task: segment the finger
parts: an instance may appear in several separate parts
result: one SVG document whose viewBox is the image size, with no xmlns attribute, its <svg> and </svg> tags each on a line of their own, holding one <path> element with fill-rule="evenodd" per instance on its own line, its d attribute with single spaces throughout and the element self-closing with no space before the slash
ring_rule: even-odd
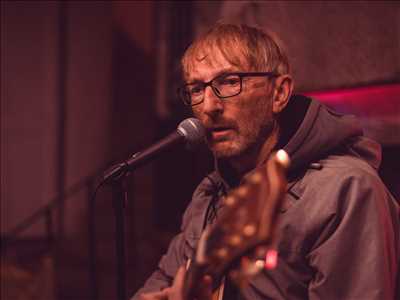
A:
<svg viewBox="0 0 400 300">
<path fill-rule="evenodd" d="M 172 300 L 182 300 L 183 298 L 183 288 L 185 275 L 186 271 L 184 267 L 183 266 L 179 268 L 174 280 L 173 284 L 170 290 L 169 299 Z"/>
<path fill-rule="evenodd" d="M 140 296 L 140 300 L 168 300 L 168 296 L 169 288 L 166 288 L 161 291 L 145 293 L 142 293 Z"/>
<path fill-rule="evenodd" d="M 184 266 L 181 266 L 178 270 L 176 275 L 174 279 L 173 286 L 174 286 L 178 289 L 182 289 L 183 288 L 184 280 L 186 272 L 186 270 Z"/>
<path fill-rule="evenodd" d="M 199 292 L 198 299 L 201 300 L 208 300 L 212 298 L 212 277 L 208 275 L 207 275 L 202 278 L 202 287 Z"/>
</svg>

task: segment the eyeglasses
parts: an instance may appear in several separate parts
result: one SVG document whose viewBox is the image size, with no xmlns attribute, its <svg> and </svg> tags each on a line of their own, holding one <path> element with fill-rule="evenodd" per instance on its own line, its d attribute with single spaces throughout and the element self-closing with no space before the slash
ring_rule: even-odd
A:
<svg viewBox="0 0 400 300">
<path fill-rule="evenodd" d="M 208 82 L 197 82 L 186 84 L 179 88 L 178 89 L 178 93 L 180 97 L 185 105 L 192 106 L 197 105 L 203 102 L 206 87 L 210 86 L 217 97 L 221 99 L 232 97 L 240 94 L 242 90 L 242 79 L 245 77 L 276 77 L 280 75 L 274 72 L 239 72 L 237 73 L 227 73 L 219 75 Z"/>
</svg>

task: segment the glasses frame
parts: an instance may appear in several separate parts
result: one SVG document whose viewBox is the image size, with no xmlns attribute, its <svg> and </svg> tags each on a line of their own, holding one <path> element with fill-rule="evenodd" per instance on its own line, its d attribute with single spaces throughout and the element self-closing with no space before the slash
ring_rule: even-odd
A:
<svg viewBox="0 0 400 300">
<path fill-rule="evenodd" d="M 223 99 L 233 97 L 239 95 L 242 91 L 242 83 L 244 77 L 267 77 L 271 78 L 281 76 L 275 72 L 232 72 L 230 73 L 226 73 L 220 74 L 215 77 L 207 82 L 197 82 L 203 84 L 203 90 L 210 86 L 213 92 L 219 99 Z M 235 75 L 240 78 L 240 87 L 239 91 L 235 94 L 228 96 L 222 96 L 218 95 L 218 90 L 213 85 L 214 80 L 226 76 L 230 76 Z M 177 92 L 179 96 L 185 105 L 190 106 L 195 106 L 201 104 L 204 100 L 204 93 L 202 100 L 193 104 L 185 100 L 184 94 L 187 86 L 194 84 L 192 83 L 188 83 L 178 88 Z"/>
</svg>

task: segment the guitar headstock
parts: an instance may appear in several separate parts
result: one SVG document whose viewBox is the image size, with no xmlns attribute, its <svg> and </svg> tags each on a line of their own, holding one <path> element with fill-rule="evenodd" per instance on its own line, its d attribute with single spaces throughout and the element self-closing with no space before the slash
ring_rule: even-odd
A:
<svg viewBox="0 0 400 300">
<path fill-rule="evenodd" d="M 252 251 L 260 250 L 260 245 L 268 245 L 272 240 L 275 221 L 286 189 L 286 183 L 285 172 L 289 165 L 289 158 L 285 151 L 281 150 L 271 155 L 266 165 L 249 175 L 243 184 L 228 194 L 223 200 L 223 208 L 215 223 L 208 227 L 203 233 L 199 242 L 194 262 L 203 269 L 203 274 L 209 275 L 215 279 L 219 279 L 228 268 L 232 270 L 231 275 L 240 282 L 251 275 L 255 274 L 258 269 L 265 266 L 250 264 L 250 260 L 246 258 Z M 232 269 L 232 264 L 237 261 L 241 258 L 240 264 Z"/>
</svg>

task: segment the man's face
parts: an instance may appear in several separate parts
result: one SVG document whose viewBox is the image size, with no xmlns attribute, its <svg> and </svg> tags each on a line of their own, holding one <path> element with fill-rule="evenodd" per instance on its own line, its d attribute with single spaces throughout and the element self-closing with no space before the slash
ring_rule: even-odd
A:
<svg viewBox="0 0 400 300">
<path fill-rule="evenodd" d="M 193 107 L 193 112 L 196 118 L 200 119 L 207 129 L 207 139 L 209 147 L 217 158 L 228 159 L 244 155 L 255 147 L 263 144 L 271 131 L 273 114 L 271 101 L 272 85 L 270 80 L 266 78 L 254 77 L 245 77 L 243 80 L 242 91 L 239 95 L 223 99 L 219 99 L 214 93 L 210 86 L 206 88 L 203 102 Z M 206 82 L 223 73 L 249 71 L 241 69 L 229 63 L 218 51 L 214 52 L 195 64 L 186 78 L 187 82 L 191 82 L 196 80 Z"/>
</svg>

